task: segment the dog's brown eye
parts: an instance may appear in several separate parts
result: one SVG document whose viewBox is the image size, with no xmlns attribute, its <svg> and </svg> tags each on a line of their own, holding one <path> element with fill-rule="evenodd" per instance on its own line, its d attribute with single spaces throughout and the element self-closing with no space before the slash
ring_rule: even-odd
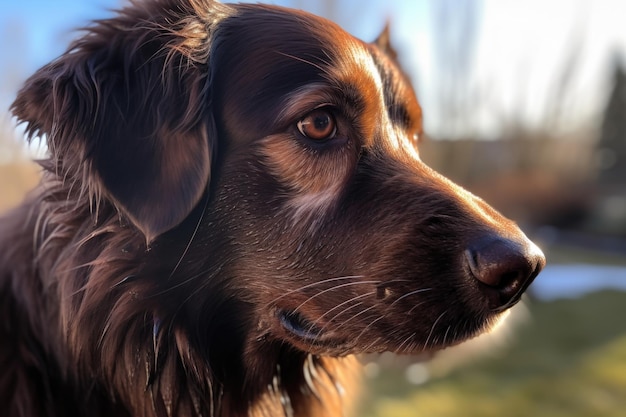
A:
<svg viewBox="0 0 626 417">
<path fill-rule="evenodd" d="M 332 114 L 326 110 L 318 109 L 311 112 L 297 123 L 298 130 L 305 136 L 310 139 L 318 141 L 327 140 L 333 138 L 336 133 L 336 125 L 335 120 Z"/>
</svg>

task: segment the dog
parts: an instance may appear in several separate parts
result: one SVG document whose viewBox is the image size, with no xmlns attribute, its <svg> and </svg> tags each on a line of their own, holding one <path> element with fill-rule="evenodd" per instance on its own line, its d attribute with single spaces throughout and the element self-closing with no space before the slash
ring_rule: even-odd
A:
<svg viewBox="0 0 626 417">
<path fill-rule="evenodd" d="M 356 39 L 329 21 L 300 11 L 261 5 L 226 5 L 206 0 L 150 0 L 130 3 L 113 17 L 95 22 L 57 59 L 34 73 L 19 92 L 11 109 L 30 137 L 45 137 L 50 156 L 42 162 L 42 181 L 20 206 L 0 219 L 0 408 L 10 416 L 180 416 L 338 416 L 348 412 L 358 378 L 354 355 L 387 351 L 408 354 L 434 352 L 473 337 L 495 325 L 518 300 L 545 264 L 543 253 L 513 224 L 481 200 L 427 167 L 419 157 L 422 111 L 407 77 L 399 67 L 386 35 L 369 44 Z"/>
</svg>

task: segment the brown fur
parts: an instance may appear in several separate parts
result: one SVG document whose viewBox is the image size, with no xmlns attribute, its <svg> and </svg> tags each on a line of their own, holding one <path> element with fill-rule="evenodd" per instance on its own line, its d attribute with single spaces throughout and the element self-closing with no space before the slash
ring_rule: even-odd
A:
<svg viewBox="0 0 626 417">
<path fill-rule="evenodd" d="M 45 135 L 51 156 L 42 163 L 44 178 L 23 205 L 0 220 L 0 407 L 9 416 L 342 416 L 354 384 L 354 353 L 388 351 L 411 353 L 437 350 L 474 336 L 499 319 L 502 311 L 514 304 L 544 264 L 543 257 L 516 226 L 479 199 L 427 168 L 419 159 L 416 140 L 421 133 L 421 110 L 407 79 L 398 68 L 386 36 L 372 45 L 356 40 L 330 22 L 298 11 L 257 5 L 228 6 L 197 0 L 154 0 L 132 4 L 112 19 L 97 22 L 63 55 L 34 74 L 20 92 L 12 108 L 30 136 Z M 298 123 L 316 108 L 332 115 L 336 135 L 324 141 L 313 141 L 298 130 Z"/>
</svg>

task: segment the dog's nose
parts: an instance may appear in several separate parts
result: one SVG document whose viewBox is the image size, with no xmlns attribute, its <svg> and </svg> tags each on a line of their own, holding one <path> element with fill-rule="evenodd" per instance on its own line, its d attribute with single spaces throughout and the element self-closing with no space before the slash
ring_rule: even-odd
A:
<svg viewBox="0 0 626 417">
<path fill-rule="evenodd" d="M 510 307 L 518 301 L 523 293 L 545 265 L 545 258 L 541 250 L 534 244 L 524 237 L 519 240 L 512 240 L 498 236 L 490 235 L 474 241 L 465 252 L 465 257 L 470 271 L 473 276 L 480 284 L 481 289 L 487 294 L 490 310 L 503 310 Z"/>
</svg>

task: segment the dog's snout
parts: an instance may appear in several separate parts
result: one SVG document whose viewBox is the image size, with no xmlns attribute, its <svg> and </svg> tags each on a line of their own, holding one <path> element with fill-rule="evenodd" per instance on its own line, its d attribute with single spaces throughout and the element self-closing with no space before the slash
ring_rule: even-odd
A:
<svg viewBox="0 0 626 417">
<path fill-rule="evenodd" d="M 545 257 L 539 248 L 527 239 L 519 240 L 512 240 L 497 236 L 490 235 L 473 242 L 465 252 L 465 258 L 470 272 L 474 279 L 478 281 L 482 290 L 487 294 L 490 310 L 503 310 L 515 304 L 541 270 L 545 264 Z"/>
</svg>

